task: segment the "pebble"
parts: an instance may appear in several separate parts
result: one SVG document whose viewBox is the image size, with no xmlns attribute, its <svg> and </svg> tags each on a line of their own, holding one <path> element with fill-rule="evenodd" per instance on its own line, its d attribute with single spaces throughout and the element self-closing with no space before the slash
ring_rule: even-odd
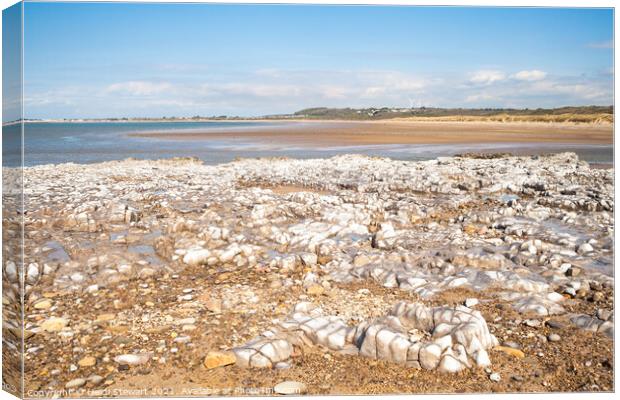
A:
<svg viewBox="0 0 620 400">
<path fill-rule="evenodd" d="M 139 354 L 125 354 L 114 357 L 114 361 L 119 364 L 132 366 L 146 364 L 152 357 L 152 353 L 141 353 Z"/>
<path fill-rule="evenodd" d="M 295 381 L 284 381 L 274 386 L 274 392 L 278 394 L 287 395 L 300 395 L 306 393 L 307 389 L 306 385 L 304 383 Z"/>
<path fill-rule="evenodd" d="M 72 380 L 71 380 L 65 384 L 65 388 L 68 389 L 72 389 L 79 388 L 85 385 L 86 383 L 86 379 L 82 378 L 77 378 Z"/>
<path fill-rule="evenodd" d="M 501 381 L 501 377 L 500 374 L 496 373 L 493 373 L 489 375 L 489 379 L 494 382 L 499 382 Z"/>
<path fill-rule="evenodd" d="M 203 365 L 208 369 L 212 369 L 233 364 L 237 363 L 236 362 L 236 355 L 232 352 L 228 352 L 212 351 L 207 354 L 204 360 Z"/>
<path fill-rule="evenodd" d="M 40 310 L 45 310 L 51 308 L 53 304 L 51 300 L 49 299 L 43 299 L 39 301 L 38 301 L 34 304 L 34 308 Z"/>
<path fill-rule="evenodd" d="M 44 331 L 51 332 L 56 332 L 60 331 L 68 325 L 68 320 L 64 318 L 52 317 L 43 322 L 40 326 Z"/>
<path fill-rule="evenodd" d="M 496 346 L 495 348 L 494 346 L 494 350 L 500 351 L 515 357 L 521 359 L 525 357 L 525 354 L 520 350 L 509 347 L 500 346 Z"/>
<path fill-rule="evenodd" d="M 565 326 L 565 324 L 559 321 L 555 320 L 548 320 L 547 322 L 546 320 L 546 324 L 549 328 L 556 329 L 563 329 Z"/>
<path fill-rule="evenodd" d="M 561 336 L 555 333 L 551 333 L 553 334 L 549 334 L 547 338 L 550 342 L 557 342 L 561 341 Z"/>
<path fill-rule="evenodd" d="M 78 365 L 81 367 L 91 367 L 95 365 L 97 361 L 96 362 L 96 358 L 91 356 L 87 356 L 78 361 Z"/>
<path fill-rule="evenodd" d="M 540 320 L 530 319 L 528 319 L 524 321 L 524 324 L 528 326 L 529 327 L 539 328 L 542 324 Z"/>
</svg>

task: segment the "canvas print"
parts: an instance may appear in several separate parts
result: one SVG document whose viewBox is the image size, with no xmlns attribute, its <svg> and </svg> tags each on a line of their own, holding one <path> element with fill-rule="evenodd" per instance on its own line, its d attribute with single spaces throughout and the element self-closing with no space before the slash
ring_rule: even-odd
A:
<svg viewBox="0 0 620 400">
<path fill-rule="evenodd" d="M 23 1 L 3 10 L 2 243 L 2 389 L 20 398 L 179 397 L 234 396 L 598 392 L 614 392 L 614 107 L 614 8 L 429 7 L 400 5 L 37 2 Z"/>
</svg>

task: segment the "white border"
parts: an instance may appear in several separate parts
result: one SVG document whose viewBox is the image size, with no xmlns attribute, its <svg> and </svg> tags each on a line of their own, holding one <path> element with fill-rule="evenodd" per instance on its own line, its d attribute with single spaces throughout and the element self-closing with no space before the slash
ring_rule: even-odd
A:
<svg viewBox="0 0 620 400">
<path fill-rule="evenodd" d="M 588 1 L 578 0 L 519 0 L 506 0 L 502 1 L 484 0 L 474 0 L 470 1 L 464 0 L 425 0 L 421 1 L 409 0 L 370 1 L 366 0 L 315 0 L 311 1 L 297 0 L 287 0 L 280 3 L 289 4 L 315 4 L 364 5 L 453 6 L 514 7 L 561 7 L 565 8 L 578 7 L 592 8 L 596 7 L 609 8 L 615 8 L 615 2 L 610 0 L 592 0 Z M 481 396 L 487 399 L 493 397 L 504 399 L 518 399 L 524 397 L 532 399 L 540 397 L 552 400 L 568 400 L 588 398 L 588 400 L 609 399 L 614 395 L 603 393 L 537 393 L 533 394 L 471 394 L 437 395 L 388 395 L 372 396 L 377 399 L 410 399 L 419 397 L 439 399 L 471 399 L 475 396 Z M 278 1 L 251 0 L 203 1 L 154 0 L 132 0 L 136 3 L 205 3 L 274 4 Z M 16 0 L 0 0 L 0 8 L 4 9 L 16 3 Z M 356 398 L 362 396 L 316 396 L 312 398 L 324 398 L 328 399 L 343 398 Z M 620 189 L 617 184 L 617 177 L 614 177 L 614 199 L 618 197 Z M 620 360 L 618 346 L 614 346 L 614 361 Z M 614 16 L 614 44 L 619 20 Z M 615 364 L 614 371 L 614 378 L 615 388 L 617 391 L 617 369 Z M 616 72 L 617 54 L 614 50 L 614 73 Z M 614 265 L 618 265 L 618 254 L 614 252 Z M 614 79 L 614 93 L 618 90 L 618 81 Z M 617 296 L 614 296 L 615 302 L 614 311 L 617 310 L 618 302 Z M 251 399 L 274 399 L 271 397 L 251 397 Z M 84 2 L 76 0 L 64 0 L 60 2 Z M 110 0 L 104 2 L 128 2 L 119 0 Z M 614 145 L 614 161 L 617 155 L 617 150 Z M 614 95 L 614 111 L 617 107 L 615 95 Z M 614 241 L 617 242 L 618 236 L 616 231 Z M 614 140 L 615 138 L 615 117 L 614 119 Z M 2 161 L 2 155 L 0 151 L 0 166 Z M 2 23 L 0 17 L 0 33 Z M 0 78 L 0 93 L 2 87 Z M 0 396 L 5 397 L 5 391 Z"/>
</svg>

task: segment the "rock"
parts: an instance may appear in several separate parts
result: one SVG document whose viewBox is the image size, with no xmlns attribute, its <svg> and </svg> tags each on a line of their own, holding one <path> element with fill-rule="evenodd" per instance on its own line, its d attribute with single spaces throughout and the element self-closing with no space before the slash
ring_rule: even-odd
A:
<svg viewBox="0 0 620 400">
<path fill-rule="evenodd" d="M 370 259 L 367 255 L 361 254 L 360 254 L 356 256 L 353 261 L 353 265 L 356 267 L 360 267 L 366 265 L 370 263 Z"/>
<path fill-rule="evenodd" d="M 438 369 L 439 372 L 450 373 L 454 373 L 458 372 L 462 370 L 466 367 L 461 361 L 457 359 L 449 347 L 442 356 Z"/>
<path fill-rule="evenodd" d="M 79 388 L 85 385 L 86 383 L 86 379 L 82 378 L 76 378 L 66 383 L 65 386 L 66 389 L 74 389 Z"/>
<path fill-rule="evenodd" d="M 593 302 L 599 302 L 604 300 L 605 298 L 605 296 L 603 292 L 602 292 L 597 291 L 593 293 L 591 298 Z"/>
<path fill-rule="evenodd" d="M 207 354 L 204 360 L 204 366 L 208 369 L 213 369 L 219 367 L 235 364 L 236 362 L 236 358 L 234 352 L 228 352 L 212 351 Z"/>
<path fill-rule="evenodd" d="M 96 358 L 95 358 L 91 356 L 87 356 L 78 361 L 78 365 L 81 367 L 91 367 L 97 364 Z"/>
<path fill-rule="evenodd" d="M 32 285 L 36 283 L 38 280 L 40 275 L 40 271 L 37 263 L 30 263 L 27 268 L 26 277 L 26 282 Z"/>
<path fill-rule="evenodd" d="M 524 321 L 525 322 L 523 323 L 529 327 L 537 328 L 541 326 L 542 324 L 540 320 L 530 319 L 528 319 Z"/>
<path fill-rule="evenodd" d="M 114 357 L 114 361 L 119 364 L 131 366 L 140 365 L 147 363 L 152 357 L 152 353 L 142 353 L 138 354 L 125 354 Z"/>
<path fill-rule="evenodd" d="M 590 253 L 590 252 L 594 251 L 594 248 L 587 242 L 580 245 L 577 250 L 580 254 Z"/>
<path fill-rule="evenodd" d="M 35 304 L 34 302 L 34 308 L 39 310 L 43 310 L 51 308 L 53 303 L 52 302 L 50 299 L 43 299 L 39 301 L 38 300 Z"/>
<path fill-rule="evenodd" d="M 549 328 L 556 329 L 563 329 L 565 326 L 565 324 L 559 321 L 555 320 L 548 320 L 547 322 L 546 320 L 546 324 Z"/>
<path fill-rule="evenodd" d="M 104 379 L 103 377 L 99 375 L 93 374 L 94 375 L 90 375 L 87 379 L 87 381 L 94 385 L 99 385 Z"/>
<path fill-rule="evenodd" d="M 467 298 L 464 303 L 465 306 L 469 308 L 471 308 L 479 304 L 479 300 L 475 298 Z"/>
<path fill-rule="evenodd" d="M 566 271 L 566 275 L 571 277 L 575 277 L 581 274 L 582 271 L 581 268 L 580 268 L 573 266 L 571 268 Z"/>
<path fill-rule="evenodd" d="M 613 312 L 609 310 L 605 309 L 598 309 L 596 313 L 597 317 L 602 320 L 604 321 L 608 321 L 613 316 Z"/>
<path fill-rule="evenodd" d="M 521 359 L 525 357 L 525 354 L 520 350 L 509 347 L 501 346 L 496 346 L 492 349 L 494 350 L 503 352 L 507 354 L 515 357 Z"/>
<path fill-rule="evenodd" d="M 300 253 L 300 258 L 304 266 L 312 266 L 316 265 L 318 261 L 318 257 L 316 254 L 312 253 L 302 253 L 301 255 Z"/>
<path fill-rule="evenodd" d="M 548 341 L 553 342 L 557 342 L 561 341 L 561 339 L 560 335 L 556 334 L 557 333 L 552 333 L 547 336 Z"/>
<path fill-rule="evenodd" d="M 190 250 L 184 255 L 183 259 L 183 263 L 194 266 L 199 265 L 206 265 L 207 261 L 211 255 L 210 251 L 206 249 L 194 249 Z"/>
<path fill-rule="evenodd" d="M 307 389 L 306 385 L 304 383 L 295 381 L 285 381 L 277 384 L 274 388 L 274 392 L 278 394 L 287 395 L 300 395 L 306 393 Z"/>
<path fill-rule="evenodd" d="M 236 364 L 241 367 L 270 368 L 277 363 L 283 361 L 287 361 L 293 352 L 292 344 L 285 339 L 277 336 L 267 337 L 262 336 L 239 347 L 234 348 L 233 351 L 236 357 Z"/>
<path fill-rule="evenodd" d="M 507 342 L 503 342 L 503 346 L 508 347 L 515 349 L 520 349 L 521 347 L 518 343 L 511 341 L 505 341 Z"/>
<path fill-rule="evenodd" d="M 52 317 L 44 321 L 40 326 L 42 330 L 49 332 L 56 332 L 60 331 L 68 325 L 68 320 L 64 318 Z"/>
<path fill-rule="evenodd" d="M 489 379 L 494 382 L 500 382 L 501 380 L 501 376 L 497 373 L 493 373 L 489 375 Z"/>
<path fill-rule="evenodd" d="M 313 285 L 307 288 L 306 292 L 310 295 L 317 296 L 321 295 L 325 292 L 325 288 L 323 286 L 316 284 Z"/>
<path fill-rule="evenodd" d="M 430 370 L 435 369 L 438 365 L 440 361 L 441 351 L 442 353 L 441 347 L 436 344 L 429 344 L 429 345 L 422 347 L 419 352 L 419 362 L 422 368 Z"/>
</svg>

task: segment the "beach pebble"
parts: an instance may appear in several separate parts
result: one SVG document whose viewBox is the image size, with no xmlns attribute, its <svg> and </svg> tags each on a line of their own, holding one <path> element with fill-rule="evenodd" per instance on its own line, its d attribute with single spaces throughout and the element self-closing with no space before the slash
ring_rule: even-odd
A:
<svg viewBox="0 0 620 400">
<path fill-rule="evenodd" d="M 308 387 L 304 383 L 295 381 L 285 381 L 281 382 L 274 386 L 274 392 L 278 394 L 287 395 L 300 395 L 306 393 Z"/>
<path fill-rule="evenodd" d="M 141 353 L 139 354 L 125 354 L 114 357 L 114 361 L 119 364 L 132 366 L 146 364 L 152 357 L 152 353 Z"/>
<path fill-rule="evenodd" d="M 77 378 L 72 380 L 71 380 L 65 384 L 65 388 L 68 389 L 74 389 L 79 388 L 85 385 L 86 383 L 86 379 L 82 378 Z"/>
</svg>

